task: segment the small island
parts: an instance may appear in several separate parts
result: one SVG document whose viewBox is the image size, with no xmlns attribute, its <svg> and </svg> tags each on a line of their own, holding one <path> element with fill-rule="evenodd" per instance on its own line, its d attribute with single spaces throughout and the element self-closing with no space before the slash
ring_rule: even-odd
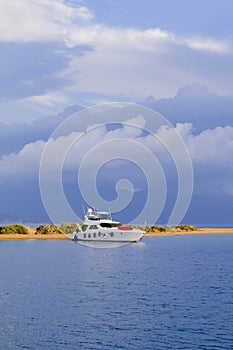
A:
<svg viewBox="0 0 233 350">
<path fill-rule="evenodd" d="M 47 240 L 63 240 L 67 239 L 67 237 L 57 226 L 53 225 L 41 225 L 36 228 L 33 228 L 29 227 L 19 224 L 14 224 L 12 225 L 0 226 L 0 240 L 26 240 L 30 239 Z"/>
<path fill-rule="evenodd" d="M 21 224 L 17 224 L 2 226 L 0 226 L 0 240 L 28 240 L 32 239 L 43 240 L 64 240 L 68 239 L 69 234 L 73 233 L 78 227 L 76 224 L 63 222 L 59 227 L 53 224 L 49 225 L 41 225 L 36 228 L 28 227 Z M 141 229 L 145 230 L 145 234 L 144 237 L 156 237 L 177 236 L 192 235 L 215 234 L 233 234 L 233 228 L 198 228 L 194 226 L 188 225 L 181 225 L 173 227 L 159 226 L 140 226 Z"/>
</svg>

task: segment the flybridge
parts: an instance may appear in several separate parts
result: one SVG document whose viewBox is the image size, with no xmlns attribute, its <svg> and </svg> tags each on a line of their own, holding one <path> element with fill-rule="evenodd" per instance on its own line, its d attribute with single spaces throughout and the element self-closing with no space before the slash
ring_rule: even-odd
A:
<svg viewBox="0 0 233 350">
<path fill-rule="evenodd" d="M 85 214 L 85 219 L 92 220 L 112 220 L 112 218 L 110 212 L 100 211 L 96 211 L 90 208 L 89 208 L 86 215 Z"/>
</svg>

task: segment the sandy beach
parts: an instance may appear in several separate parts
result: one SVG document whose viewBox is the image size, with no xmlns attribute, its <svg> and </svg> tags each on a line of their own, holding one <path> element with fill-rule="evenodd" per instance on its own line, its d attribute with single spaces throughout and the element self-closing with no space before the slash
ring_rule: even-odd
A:
<svg viewBox="0 0 233 350">
<path fill-rule="evenodd" d="M 67 238 L 68 237 L 62 234 L 49 234 L 43 235 L 33 234 L 29 233 L 31 234 L 24 234 L 26 235 L 20 234 L 0 234 L 0 241 L 3 240 L 66 240 Z"/>
<path fill-rule="evenodd" d="M 187 231 L 176 229 L 178 230 L 174 229 L 172 231 L 162 232 L 149 232 L 145 233 L 144 237 L 156 237 L 179 236 L 197 235 L 214 234 L 233 234 L 233 228 L 200 228 L 200 229 L 193 231 Z M 28 234 L 0 234 L 0 240 L 65 240 L 69 238 L 65 235 L 52 233 L 54 234 L 35 234 L 36 230 L 32 228 L 27 228 L 29 232 Z"/>
<path fill-rule="evenodd" d="M 200 229 L 193 231 L 175 230 L 164 232 L 149 232 L 145 233 L 144 237 L 150 237 L 155 236 L 159 237 L 164 236 L 177 236 L 196 235 L 215 234 L 233 234 L 233 228 L 200 228 Z"/>
</svg>

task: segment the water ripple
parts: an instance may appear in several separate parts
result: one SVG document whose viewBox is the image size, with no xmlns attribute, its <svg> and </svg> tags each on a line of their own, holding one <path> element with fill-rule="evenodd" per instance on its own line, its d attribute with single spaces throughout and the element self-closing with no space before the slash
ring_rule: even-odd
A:
<svg viewBox="0 0 233 350">
<path fill-rule="evenodd" d="M 173 237 L 144 239 L 144 246 L 130 245 L 110 251 L 94 250 L 64 241 L 2 242 L 0 246 L 0 303 L 1 307 L 0 330 L 0 348 L 5 350 L 29 349 L 38 350 L 77 349 L 86 350 L 125 349 L 129 350 L 142 349 L 153 350 L 173 349 L 228 350 L 233 349 L 233 287 L 232 275 L 233 261 L 233 237 L 217 236 L 207 237 Z"/>
</svg>

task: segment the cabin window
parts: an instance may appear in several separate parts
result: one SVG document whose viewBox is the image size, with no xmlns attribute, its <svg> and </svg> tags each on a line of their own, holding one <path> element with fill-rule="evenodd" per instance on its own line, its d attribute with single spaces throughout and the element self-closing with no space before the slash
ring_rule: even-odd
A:
<svg viewBox="0 0 233 350">
<path fill-rule="evenodd" d="M 100 226 L 104 228 L 111 228 L 118 227 L 121 225 L 118 223 L 112 223 L 102 222 L 104 223 L 100 223 Z"/>
<path fill-rule="evenodd" d="M 91 238 L 91 234 L 89 232 L 88 237 L 89 238 Z"/>
<path fill-rule="evenodd" d="M 85 232 L 87 230 L 88 226 L 89 225 L 82 225 L 82 231 Z"/>
<path fill-rule="evenodd" d="M 96 229 L 99 228 L 95 225 L 90 225 L 90 229 Z"/>
<path fill-rule="evenodd" d="M 86 234 L 85 232 L 83 237 L 86 238 Z"/>
<path fill-rule="evenodd" d="M 96 232 L 94 232 L 93 237 L 96 238 Z"/>
</svg>

